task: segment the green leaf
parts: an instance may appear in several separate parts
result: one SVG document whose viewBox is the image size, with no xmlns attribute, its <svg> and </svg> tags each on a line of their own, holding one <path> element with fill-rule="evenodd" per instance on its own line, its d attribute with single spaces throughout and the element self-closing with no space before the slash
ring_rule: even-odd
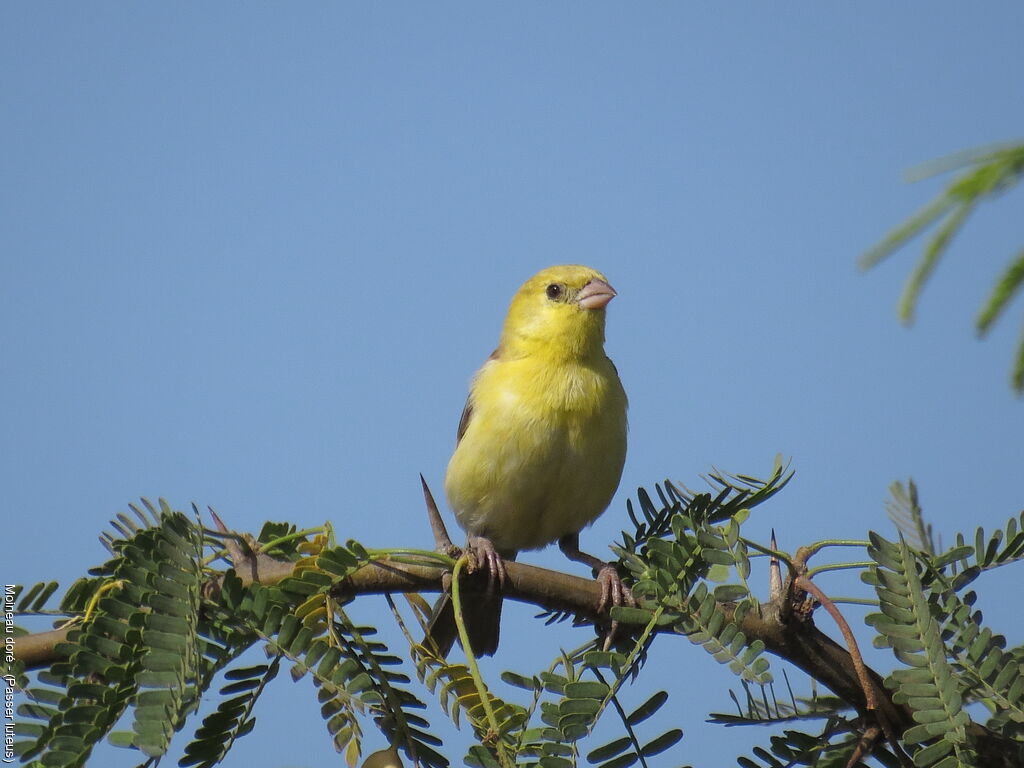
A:
<svg viewBox="0 0 1024 768">
<path fill-rule="evenodd" d="M 668 749 L 678 742 L 683 737 L 683 730 L 676 728 L 665 733 L 643 746 L 641 750 L 641 754 L 646 757 L 652 756 L 660 753 Z"/>
<path fill-rule="evenodd" d="M 643 609 L 627 606 L 613 606 L 610 611 L 610 617 L 624 624 L 629 624 L 644 625 L 650 622 L 653 616 L 651 612 Z"/>
<path fill-rule="evenodd" d="M 705 548 L 701 553 L 704 559 L 712 565 L 716 564 L 732 567 L 735 563 L 733 556 L 730 552 L 724 550 L 718 549 Z"/>
<path fill-rule="evenodd" d="M 564 690 L 565 696 L 575 699 L 580 698 L 603 699 L 609 692 L 609 688 L 607 684 L 599 681 L 580 681 L 566 684 Z"/>
<path fill-rule="evenodd" d="M 626 723 L 630 726 L 634 726 L 642 722 L 650 717 L 660 709 L 668 699 L 668 693 L 662 690 L 657 692 L 627 716 Z"/>
<path fill-rule="evenodd" d="M 638 762 L 641 757 L 635 753 L 627 753 L 619 756 L 601 765 L 600 768 L 628 768 Z"/>
<path fill-rule="evenodd" d="M 706 578 L 710 581 L 716 583 L 721 583 L 727 580 L 730 576 L 731 570 L 730 566 L 732 563 L 728 564 L 718 564 L 712 565 L 707 574 Z"/>
<path fill-rule="evenodd" d="M 505 671 L 501 673 L 502 681 L 512 686 L 531 691 L 535 691 L 541 689 L 541 683 L 537 678 L 524 676 L 510 671 Z"/>
<path fill-rule="evenodd" d="M 573 768 L 573 763 L 569 760 L 561 757 L 545 756 L 540 759 L 539 764 L 540 768 Z"/>
<path fill-rule="evenodd" d="M 934 223 L 941 220 L 941 224 L 926 245 L 924 254 L 915 267 L 900 300 L 900 317 L 905 323 L 911 320 L 921 290 L 953 238 L 980 202 L 1018 183 L 1024 175 L 1024 144 L 1015 144 L 985 153 L 972 153 L 969 163 L 972 167 L 951 182 L 946 190 L 862 257 L 861 265 L 866 268 L 874 265 Z M 980 311 L 977 323 L 978 332 L 983 335 L 1007 307 L 1011 298 L 1024 283 L 1024 252 L 1021 252 L 999 278 L 992 293 Z M 1024 394 L 1024 334 L 1022 334 L 1013 366 L 1012 383 L 1017 394 Z"/>
<path fill-rule="evenodd" d="M 559 704 L 559 711 L 564 715 L 583 715 L 590 719 L 597 714 L 601 707 L 601 701 L 596 698 L 569 698 Z"/>
<path fill-rule="evenodd" d="M 741 585 L 731 584 L 727 584 L 714 587 L 714 593 L 715 599 L 719 602 L 734 602 L 745 598 L 749 593 L 747 589 Z"/>
<path fill-rule="evenodd" d="M 998 280 L 991 294 L 979 314 L 976 324 L 978 332 L 983 335 L 987 333 L 993 323 L 1006 307 L 1012 297 L 1024 284 L 1024 251 L 1023 249 L 1005 270 Z"/>
<path fill-rule="evenodd" d="M 124 748 L 129 748 L 134 746 L 134 733 L 127 731 L 113 731 L 107 736 L 107 741 L 114 746 Z"/>
<path fill-rule="evenodd" d="M 914 765 L 923 768 L 932 765 L 951 752 L 953 748 L 953 744 L 943 739 L 941 739 L 931 745 L 923 748 L 919 750 L 914 754 L 913 759 Z"/>
<path fill-rule="evenodd" d="M 592 763 L 598 763 L 604 760 L 617 756 L 631 745 L 631 739 L 627 737 L 622 737 L 588 753 L 587 758 L 588 762 Z"/>
</svg>

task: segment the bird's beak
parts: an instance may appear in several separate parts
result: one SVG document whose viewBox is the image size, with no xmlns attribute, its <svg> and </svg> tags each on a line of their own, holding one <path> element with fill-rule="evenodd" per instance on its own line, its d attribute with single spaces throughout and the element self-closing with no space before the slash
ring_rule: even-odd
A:
<svg viewBox="0 0 1024 768">
<path fill-rule="evenodd" d="M 615 290 L 605 281 L 595 278 L 588 282 L 580 291 L 577 295 L 576 301 L 582 308 L 590 310 L 603 308 L 617 295 Z"/>
</svg>

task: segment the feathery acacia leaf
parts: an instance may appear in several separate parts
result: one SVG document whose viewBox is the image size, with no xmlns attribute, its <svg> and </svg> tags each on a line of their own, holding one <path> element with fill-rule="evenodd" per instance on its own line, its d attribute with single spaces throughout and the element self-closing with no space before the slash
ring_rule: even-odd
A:
<svg viewBox="0 0 1024 768">
<path fill-rule="evenodd" d="M 945 191 L 889 234 L 860 259 L 862 268 L 870 268 L 893 253 L 936 222 L 941 222 L 926 245 L 924 253 L 913 270 L 899 302 L 899 315 L 902 321 L 908 323 L 912 320 L 921 291 L 951 242 L 974 210 L 980 203 L 1013 187 L 1024 177 L 1024 142 L 967 153 L 958 158 L 957 167 L 969 166 L 948 185 Z M 980 311 L 976 325 L 979 334 L 984 335 L 1024 284 L 1024 252 L 1021 252 L 1003 273 Z M 1022 335 L 1013 364 L 1011 379 L 1016 394 L 1024 394 L 1024 335 Z"/>
<path fill-rule="evenodd" d="M 116 557 L 70 587 L 60 609 L 78 619 L 63 649 L 68 657 L 37 676 L 19 713 L 16 748 L 22 759 L 81 766 L 102 736 L 119 745 L 160 755 L 221 672 L 228 668 L 214 710 L 196 731 L 181 764 L 211 766 L 222 760 L 236 740 L 256 727 L 251 708 L 282 665 L 296 679 L 312 680 L 330 738 L 351 764 L 361 759 L 364 724 L 370 719 L 414 763 L 431 768 L 449 765 L 394 654 L 378 639 L 376 628 L 357 625 L 342 610 L 339 584 L 374 558 L 371 551 L 352 542 L 336 548 L 331 532 L 303 538 L 290 523 L 270 524 L 259 537 L 293 562 L 292 576 L 277 584 L 245 584 L 231 569 L 212 580 L 202 564 L 222 553 L 217 537 L 181 515 L 164 509 L 157 524 L 111 542 Z M 740 534 L 752 508 L 774 494 L 791 476 L 778 461 L 770 481 L 715 472 L 710 493 L 695 494 L 669 482 L 639 495 L 633 516 L 637 523 L 616 548 L 640 605 L 612 608 L 612 617 L 640 625 L 619 633 L 609 651 L 589 646 L 559 655 L 549 668 L 535 674 L 506 673 L 501 678 L 529 701 L 525 707 L 485 691 L 499 726 L 490 729 L 482 697 L 466 666 L 418 655 L 419 674 L 456 724 L 469 720 L 478 742 L 465 758 L 469 765 L 579 765 L 583 757 L 602 768 L 661 765 L 683 736 L 673 723 L 644 734 L 667 711 L 665 691 L 642 693 L 627 709 L 625 683 L 639 678 L 651 644 L 670 629 L 687 635 L 740 675 L 747 701 L 737 715 L 712 715 L 713 722 L 731 725 L 819 721 L 821 732 L 786 731 L 738 762 L 750 766 L 812 764 L 825 768 L 848 765 L 865 727 L 846 702 L 828 697 L 777 702 L 762 642 L 749 640 L 739 628 L 748 611 L 759 609 L 748 585 L 751 552 L 764 554 L 764 548 Z M 905 666 L 890 675 L 896 705 L 912 708 L 916 722 L 903 736 L 919 765 L 976 764 L 966 702 L 981 701 L 991 710 L 988 727 L 1013 740 L 1024 740 L 1024 653 L 984 626 L 968 584 L 982 572 L 1024 559 L 1024 516 L 1011 518 L 1002 529 L 957 537 L 953 547 L 936 555 L 912 485 L 894 502 L 902 504 L 899 527 L 919 534 L 918 547 L 873 536 L 869 553 L 875 564 L 862 575 L 878 594 L 879 611 L 868 618 Z M 44 610 L 56 587 L 41 585 L 17 594 L 25 612 Z M 262 643 L 275 659 L 268 664 L 232 668 L 242 651 Z M 897 757 L 882 743 L 874 743 L 867 764 L 898 765 Z M 594 726 L 617 717 L 621 728 L 594 745 Z M 139 723 L 131 732 L 110 732 L 125 712 Z"/>
<path fill-rule="evenodd" d="M 897 658 L 907 666 L 893 670 L 886 683 L 895 689 L 900 701 L 913 708 L 915 721 L 922 724 L 908 730 L 902 737 L 909 743 L 919 745 L 915 757 L 915 765 L 929 765 L 952 753 L 963 766 L 973 765 L 973 755 L 966 733 L 970 718 L 964 707 L 959 683 L 952 666 L 928 597 L 921 580 L 917 559 L 904 540 L 893 543 L 872 532 L 868 553 L 878 564 L 873 570 L 882 613 L 867 618 L 886 638 Z"/>
</svg>

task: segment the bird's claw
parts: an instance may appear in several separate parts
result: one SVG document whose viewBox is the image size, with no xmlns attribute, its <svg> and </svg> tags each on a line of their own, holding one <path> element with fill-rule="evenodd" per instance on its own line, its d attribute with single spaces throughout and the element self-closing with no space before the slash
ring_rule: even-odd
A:
<svg viewBox="0 0 1024 768">
<path fill-rule="evenodd" d="M 484 537 L 474 537 L 470 540 L 468 550 L 475 562 L 473 570 L 486 569 L 488 573 L 488 581 L 491 586 L 496 582 L 500 588 L 504 588 L 507 576 L 504 560 L 494 547 L 490 540 Z"/>
<path fill-rule="evenodd" d="M 606 564 L 598 572 L 596 578 L 601 587 L 601 597 L 597 607 L 599 612 L 610 611 L 610 608 L 625 605 L 635 608 L 636 602 L 629 588 L 623 583 L 614 565 Z M 612 619 L 610 627 L 603 644 L 603 650 L 609 650 L 616 634 L 619 624 L 617 620 Z"/>
<path fill-rule="evenodd" d="M 629 589 L 622 581 L 615 567 L 611 564 L 607 564 L 599 570 L 596 578 L 601 587 L 601 596 L 598 606 L 598 611 L 603 612 L 611 606 L 615 607 L 623 605 L 635 606 L 636 603 Z"/>
</svg>

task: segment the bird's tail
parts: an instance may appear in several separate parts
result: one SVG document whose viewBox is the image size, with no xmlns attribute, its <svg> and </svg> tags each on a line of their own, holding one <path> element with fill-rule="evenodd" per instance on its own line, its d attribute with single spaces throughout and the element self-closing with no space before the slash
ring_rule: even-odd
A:
<svg viewBox="0 0 1024 768">
<path fill-rule="evenodd" d="M 471 647 L 475 656 L 489 656 L 494 654 L 497 649 L 499 639 L 502 598 L 496 591 L 490 590 L 481 591 L 471 590 L 464 590 L 462 596 L 463 616 Z M 446 657 L 458 637 L 453 603 L 449 595 L 443 595 L 435 605 L 424 643 L 429 649 L 434 642 L 440 657 Z"/>
</svg>

